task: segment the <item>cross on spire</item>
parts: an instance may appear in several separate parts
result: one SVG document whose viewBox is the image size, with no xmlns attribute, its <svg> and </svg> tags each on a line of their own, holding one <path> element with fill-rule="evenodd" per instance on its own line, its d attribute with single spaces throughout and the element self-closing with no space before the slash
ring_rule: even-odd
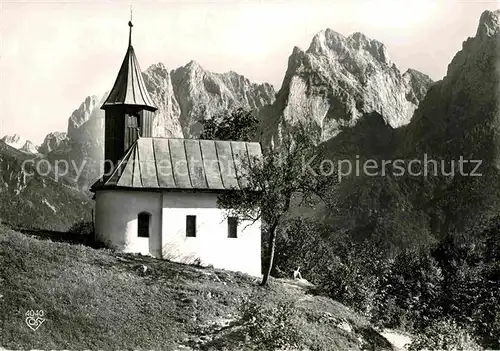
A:
<svg viewBox="0 0 500 351">
<path fill-rule="evenodd" d="M 115 106 L 121 105 L 132 106 L 136 109 L 140 107 L 141 109 L 153 112 L 157 110 L 157 109 L 148 92 L 142 76 L 142 72 L 141 70 L 131 42 L 132 28 L 132 9 L 130 9 L 130 20 L 128 24 L 130 28 L 129 39 L 129 45 L 116 79 L 114 84 L 106 100 L 102 106 L 102 109 L 111 109 Z"/>
<path fill-rule="evenodd" d="M 130 7 L 130 19 L 128 23 L 129 29 L 129 46 L 131 46 L 132 26 L 133 28 L 132 19 L 132 4 Z"/>
</svg>

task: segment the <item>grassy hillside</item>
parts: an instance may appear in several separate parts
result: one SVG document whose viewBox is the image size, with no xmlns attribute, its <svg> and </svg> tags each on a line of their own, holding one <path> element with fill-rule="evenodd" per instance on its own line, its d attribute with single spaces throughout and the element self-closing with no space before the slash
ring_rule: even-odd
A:
<svg viewBox="0 0 500 351">
<path fill-rule="evenodd" d="M 219 270 L 198 268 L 145 257 L 116 253 L 106 250 L 97 250 L 82 246 L 36 239 L 0 226 L 0 322 L 0 346 L 9 349 L 135 349 L 180 350 L 197 349 L 214 350 L 295 348 L 317 350 L 390 349 L 390 344 L 373 329 L 368 322 L 343 305 L 328 298 L 310 295 L 292 281 L 272 280 L 270 288 L 259 288 L 257 279 L 245 275 Z M 24 323 L 26 310 L 43 310 L 45 321 L 35 332 Z"/>
</svg>

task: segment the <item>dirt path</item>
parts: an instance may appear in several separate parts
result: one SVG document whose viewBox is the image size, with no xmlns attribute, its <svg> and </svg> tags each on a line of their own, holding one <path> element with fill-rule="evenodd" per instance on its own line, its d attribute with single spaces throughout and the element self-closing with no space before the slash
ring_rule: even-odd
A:
<svg viewBox="0 0 500 351">
<path fill-rule="evenodd" d="M 385 329 L 384 331 L 380 333 L 383 336 L 394 346 L 396 350 L 406 350 L 405 344 L 410 344 L 412 342 L 412 338 L 410 336 L 399 331 L 394 330 L 390 329 Z"/>
</svg>

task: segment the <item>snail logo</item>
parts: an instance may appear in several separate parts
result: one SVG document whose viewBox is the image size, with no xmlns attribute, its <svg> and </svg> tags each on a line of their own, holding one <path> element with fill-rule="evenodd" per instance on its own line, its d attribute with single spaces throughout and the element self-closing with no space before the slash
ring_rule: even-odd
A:
<svg viewBox="0 0 500 351">
<path fill-rule="evenodd" d="M 44 315 L 44 311 L 42 310 L 38 310 L 36 311 L 32 310 L 28 310 L 25 314 L 26 317 L 25 321 L 29 328 L 30 328 L 34 331 L 36 331 L 45 320 L 43 317 Z"/>
</svg>

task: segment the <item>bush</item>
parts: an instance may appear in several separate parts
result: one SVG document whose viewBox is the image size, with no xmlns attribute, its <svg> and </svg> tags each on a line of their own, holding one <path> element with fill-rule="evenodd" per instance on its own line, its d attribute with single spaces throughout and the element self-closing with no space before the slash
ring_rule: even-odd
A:
<svg viewBox="0 0 500 351">
<path fill-rule="evenodd" d="M 94 230 L 94 226 L 93 222 L 89 221 L 81 221 L 72 225 L 68 231 L 69 234 L 75 238 L 71 238 L 76 240 L 76 241 L 84 245 L 91 247 L 95 249 L 107 248 L 111 248 L 112 246 L 110 242 L 102 242 L 98 240 L 95 236 Z"/>
<path fill-rule="evenodd" d="M 361 242 L 354 240 L 351 233 L 339 231 L 320 221 L 302 218 L 290 222 L 279 239 L 275 270 L 288 278 L 296 267 L 300 266 L 303 277 L 314 283 L 319 293 L 328 296 L 353 308 L 371 318 L 371 322 L 381 327 L 397 328 L 421 335 L 422 344 L 435 345 L 452 342 L 445 336 L 454 328 L 463 333 L 472 333 L 481 346 L 493 349 L 500 349 L 500 256 L 500 217 L 487 230 L 466 234 L 450 234 L 431 244 L 401 250 L 393 256 L 383 250 L 383 246 L 368 240 Z M 437 340 L 439 334 L 432 330 L 433 326 L 444 331 L 442 339 Z M 436 324 L 442 318 L 448 321 Z"/>
<path fill-rule="evenodd" d="M 363 243 L 352 243 L 349 238 L 349 233 L 336 232 L 328 225 L 319 223 L 313 219 L 304 219 L 300 218 L 291 222 L 283 235 L 279 236 L 277 245 L 279 249 L 276 257 L 276 268 L 274 274 L 283 272 L 282 276 L 291 277 L 293 270 L 300 266 L 303 277 L 317 286 L 317 292 L 330 297 L 355 309 L 366 315 L 371 313 L 378 284 L 379 277 L 384 276 L 389 261 L 383 257 L 376 247 Z"/>
<path fill-rule="evenodd" d="M 68 231 L 71 234 L 78 235 L 93 236 L 94 232 L 94 227 L 93 222 L 89 221 L 81 221 L 72 225 Z"/>
<path fill-rule="evenodd" d="M 465 350 L 470 351 L 482 349 L 471 336 L 471 334 L 466 330 L 458 326 L 457 323 L 449 319 L 437 321 L 425 328 L 423 332 L 417 335 L 413 342 L 409 346 L 409 351 L 426 350 Z"/>
<path fill-rule="evenodd" d="M 441 286 L 443 279 L 439 266 L 430 254 L 429 250 L 424 248 L 420 250 L 405 250 L 397 255 L 389 270 L 380 283 L 377 294 L 377 303 L 373 318 L 380 321 L 383 325 L 395 328 L 401 328 L 408 330 L 424 328 L 441 315 L 442 311 L 439 303 L 442 291 Z"/>
<path fill-rule="evenodd" d="M 242 315 L 242 323 L 246 326 L 248 334 L 254 344 L 258 345 L 259 349 L 268 350 L 287 349 L 297 347 L 301 341 L 299 337 L 300 333 L 297 315 L 297 311 L 294 306 L 294 302 L 286 298 L 279 301 L 270 303 L 266 301 L 265 297 L 259 299 L 255 297 L 244 301 L 240 308 Z"/>
</svg>

